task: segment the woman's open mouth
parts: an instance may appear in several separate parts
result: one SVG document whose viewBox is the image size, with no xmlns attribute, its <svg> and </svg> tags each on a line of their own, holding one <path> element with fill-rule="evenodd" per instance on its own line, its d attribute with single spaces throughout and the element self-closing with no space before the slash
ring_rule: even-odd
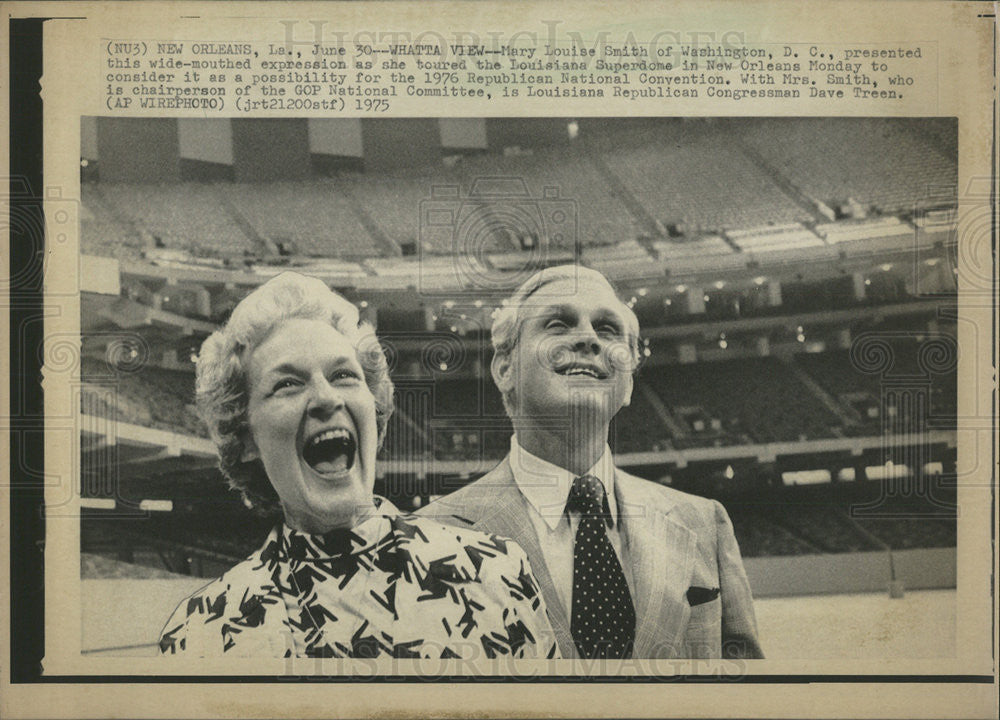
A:
<svg viewBox="0 0 1000 720">
<path fill-rule="evenodd" d="M 350 470 L 354 464 L 357 448 L 357 442 L 351 432 L 344 428 L 338 428 L 323 431 L 315 435 L 307 441 L 301 455 L 305 461 L 315 472 L 325 475 L 341 473 Z"/>
</svg>

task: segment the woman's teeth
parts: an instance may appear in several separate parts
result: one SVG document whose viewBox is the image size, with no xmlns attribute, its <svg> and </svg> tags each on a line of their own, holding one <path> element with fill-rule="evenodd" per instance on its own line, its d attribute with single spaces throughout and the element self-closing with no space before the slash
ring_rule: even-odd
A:
<svg viewBox="0 0 1000 720">
<path fill-rule="evenodd" d="M 350 432 L 343 428 L 338 428 L 321 432 L 309 440 L 303 451 L 303 458 L 310 467 L 320 474 L 331 474 L 349 470 L 353 467 L 356 451 L 356 442 Z"/>
</svg>

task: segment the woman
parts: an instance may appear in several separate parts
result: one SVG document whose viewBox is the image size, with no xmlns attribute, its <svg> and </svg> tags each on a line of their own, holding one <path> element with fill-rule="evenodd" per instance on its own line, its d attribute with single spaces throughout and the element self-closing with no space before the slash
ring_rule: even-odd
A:
<svg viewBox="0 0 1000 720">
<path fill-rule="evenodd" d="M 369 324 L 359 322 L 358 309 L 317 279 L 285 272 L 256 289 L 235 308 L 228 323 L 205 341 L 197 362 L 196 399 L 219 451 L 222 473 L 255 509 L 282 517 L 261 549 L 179 605 L 161 633 L 160 652 L 208 656 L 435 657 L 553 657 L 557 653 L 540 592 L 523 550 L 510 541 L 471 530 L 461 530 L 400 513 L 388 500 L 373 495 L 376 459 L 393 407 L 393 390 L 385 357 Z"/>
</svg>

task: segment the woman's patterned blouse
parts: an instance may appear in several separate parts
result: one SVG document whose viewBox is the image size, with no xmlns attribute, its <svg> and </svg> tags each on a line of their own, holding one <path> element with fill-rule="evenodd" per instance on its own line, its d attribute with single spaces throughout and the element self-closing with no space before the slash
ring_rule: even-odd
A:
<svg viewBox="0 0 1000 720">
<path fill-rule="evenodd" d="M 307 535 L 280 525 L 274 529 L 261 549 L 180 604 L 160 634 L 160 653 L 202 656 L 291 657 L 495 658 L 500 656 L 553 658 L 558 654 L 540 591 L 523 550 L 510 540 L 472 530 L 449 527 L 424 518 L 402 514 L 382 498 L 378 513 L 351 530 L 336 530 L 323 535 Z"/>
</svg>

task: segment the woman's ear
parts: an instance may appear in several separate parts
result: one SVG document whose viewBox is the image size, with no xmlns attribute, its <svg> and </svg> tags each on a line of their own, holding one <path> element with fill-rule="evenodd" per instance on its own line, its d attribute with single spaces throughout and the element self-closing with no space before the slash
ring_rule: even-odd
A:
<svg viewBox="0 0 1000 720">
<path fill-rule="evenodd" d="M 250 462 L 260 458 L 260 453 L 249 429 L 244 429 L 241 433 L 241 437 L 243 448 L 241 456 L 241 462 Z"/>
</svg>

